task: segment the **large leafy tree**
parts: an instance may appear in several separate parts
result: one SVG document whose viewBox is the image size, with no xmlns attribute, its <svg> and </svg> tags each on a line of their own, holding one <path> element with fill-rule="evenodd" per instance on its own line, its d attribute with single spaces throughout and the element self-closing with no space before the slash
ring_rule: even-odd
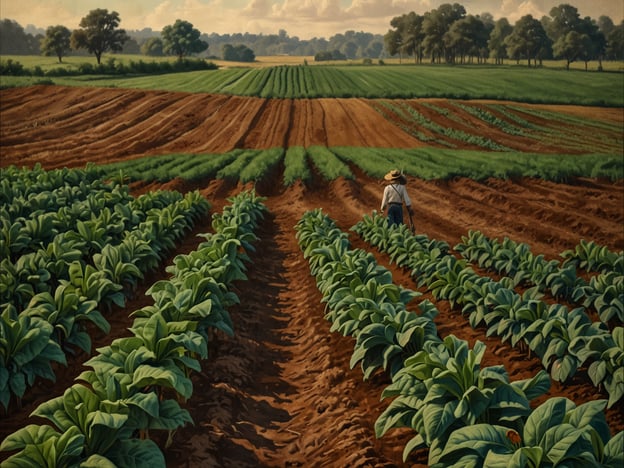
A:
<svg viewBox="0 0 624 468">
<path fill-rule="evenodd" d="M 466 16 L 466 11 L 464 7 L 457 3 L 451 4 L 447 3 L 439 6 L 438 8 L 426 13 L 423 22 L 423 31 L 425 35 L 423 43 L 426 52 L 430 54 L 432 62 L 439 61 L 443 58 L 448 61 L 444 40 L 445 35 L 453 23 Z"/>
<path fill-rule="evenodd" d="M 15 21 L 8 19 L 0 20 L 0 55 L 23 55 L 37 54 L 41 51 L 39 50 L 41 35 L 34 36 L 26 33 L 22 27 Z"/>
<path fill-rule="evenodd" d="M 74 30 L 71 37 L 71 44 L 74 49 L 86 49 L 95 55 L 98 64 L 101 64 L 101 57 L 104 52 L 110 51 L 117 52 L 122 50 L 124 44 L 129 38 L 124 29 L 118 29 L 120 18 L 118 13 L 114 11 L 109 13 L 107 9 L 96 9 L 90 11 L 88 15 L 81 20 L 80 25 L 80 29 Z"/>
<path fill-rule="evenodd" d="M 577 8 L 568 4 L 561 4 L 561 5 L 554 7 L 550 10 L 550 14 L 551 20 L 548 24 L 547 28 L 547 32 L 550 38 L 555 42 L 561 37 L 567 35 L 569 32 L 574 31 L 579 32 L 581 21 Z"/>
<path fill-rule="evenodd" d="M 608 58 L 612 60 L 624 60 L 624 20 L 619 25 L 614 27 L 607 35 L 607 42 L 606 53 Z"/>
<path fill-rule="evenodd" d="M 391 56 L 395 55 L 401 52 L 401 46 L 402 40 L 400 32 L 398 30 L 390 29 L 384 36 L 384 44 L 386 49 Z"/>
<path fill-rule="evenodd" d="M 578 58 L 581 53 L 583 46 L 586 41 L 584 37 L 577 31 L 569 31 L 567 34 L 561 35 L 553 45 L 553 52 L 556 57 L 566 59 L 566 69 L 569 69 L 570 63 L 574 62 Z"/>
<path fill-rule="evenodd" d="M 401 35 L 402 45 L 403 51 L 409 55 L 414 55 L 415 62 L 422 62 L 423 50 L 422 42 L 423 42 L 425 35 L 423 29 L 423 25 L 424 17 L 413 12 L 410 13 L 401 17 L 395 18 L 398 21 L 396 23 Z"/>
<path fill-rule="evenodd" d="M 510 35 L 513 29 L 506 17 L 502 18 L 495 22 L 494 28 L 489 35 L 488 45 L 490 53 L 490 58 L 494 59 L 496 64 L 502 64 L 504 58 L 508 58 L 507 49 L 505 43 L 505 38 Z"/>
<path fill-rule="evenodd" d="M 582 35 L 582 45 L 579 58 L 584 61 L 586 71 L 590 60 L 598 60 L 598 70 L 602 70 L 602 60 L 606 53 L 607 43 L 606 37 L 602 31 L 600 31 L 599 25 L 589 17 L 586 17 L 581 20 L 579 28 L 580 32 Z"/>
<path fill-rule="evenodd" d="M 208 47 L 208 43 L 200 39 L 201 34 L 190 22 L 178 19 L 173 25 L 169 25 L 164 27 L 162 32 L 163 50 L 166 54 L 176 55 L 180 60 L 188 55 L 205 51 Z"/>
<path fill-rule="evenodd" d="M 563 4 L 553 7 L 550 11 L 550 18 L 545 18 L 543 23 L 547 32 L 553 43 L 553 53 L 555 58 L 561 58 L 566 60 L 566 69 L 569 69 L 569 65 L 577 59 L 581 53 L 583 45 L 587 43 L 587 38 L 582 35 L 580 30 L 581 20 L 577 8 L 568 4 Z"/>
<path fill-rule="evenodd" d="M 481 58 L 481 51 L 486 47 L 489 34 L 484 24 L 479 18 L 472 15 L 469 15 L 454 22 L 444 36 L 444 40 L 445 46 L 448 52 L 449 61 L 454 62 L 458 59 L 463 64 L 466 57 L 472 57 L 476 56 Z"/>
<path fill-rule="evenodd" d="M 541 22 L 529 14 L 522 17 L 515 23 L 512 33 L 504 41 L 510 56 L 517 59 L 526 58 L 530 67 L 531 62 L 534 58 L 536 63 L 542 51 L 550 47 L 550 40 L 547 35 Z"/>
<path fill-rule="evenodd" d="M 62 57 L 67 55 L 71 48 L 70 44 L 71 32 L 69 29 L 61 25 L 51 26 L 47 28 L 45 37 L 41 41 L 41 53 L 48 56 L 55 55 L 58 59 L 59 63 L 62 63 Z"/>
<path fill-rule="evenodd" d="M 589 17 L 581 19 L 576 8 L 568 4 L 562 4 L 551 9 L 550 14 L 551 20 L 546 23 L 546 30 L 553 43 L 553 52 L 555 57 L 566 59 L 566 68 L 569 68 L 570 63 L 578 59 L 584 60 L 586 69 L 588 60 L 597 59 L 601 69 L 601 61 L 606 49 L 606 41 L 604 33 L 600 29 L 599 24 L 595 22 Z M 609 24 L 603 19 L 603 24 Z"/>
<path fill-rule="evenodd" d="M 163 43 L 161 39 L 156 37 L 153 37 L 148 39 L 143 43 L 141 47 L 141 51 L 144 55 L 153 56 L 164 56 L 163 47 Z"/>
</svg>

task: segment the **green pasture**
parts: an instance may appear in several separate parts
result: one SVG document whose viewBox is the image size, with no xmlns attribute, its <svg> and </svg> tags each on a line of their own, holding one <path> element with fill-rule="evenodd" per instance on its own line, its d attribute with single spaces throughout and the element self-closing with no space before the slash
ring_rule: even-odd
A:
<svg viewBox="0 0 624 468">
<path fill-rule="evenodd" d="M 235 62 L 218 59 L 206 59 L 222 68 L 260 68 L 286 65 L 295 66 L 299 65 L 318 66 L 358 66 L 363 65 L 363 59 L 357 59 L 315 62 L 313 56 L 280 56 L 256 56 L 255 62 Z M 0 60 L 5 61 L 10 59 L 21 63 L 24 67 L 29 68 L 41 67 L 44 71 L 58 67 L 76 69 L 80 64 L 87 63 L 96 65 L 96 58 L 92 55 L 71 55 L 62 58 L 61 64 L 55 56 L 23 55 L 1 55 Z M 177 56 L 163 56 L 157 57 L 138 54 L 120 54 L 104 53 L 102 57 L 102 63 L 112 59 L 120 63 L 127 64 L 132 61 L 155 62 L 173 62 L 177 60 Z M 412 58 L 403 58 L 394 57 L 381 60 L 385 66 L 409 66 L 416 65 Z M 603 61 L 602 66 L 604 71 L 615 71 L 624 72 L 624 61 Z M 546 60 L 541 63 L 544 68 L 564 70 L 566 65 L 565 60 Z M 585 71 L 585 62 L 573 62 L 569 65 L 571 70 Z M 587 71 L 596 71 L 598 62 L 590 62 L 587 67 Z M 526 62 L 517 63 L 508 59 L 506 65 L 513 65 L 526 67 Z M 372 65 L 379 66 L 380 60 L 373 60 Z"/>
<path fill-rule="evenodd" d="M 280 183 L 286 187 L 298 180 L 309 181 L 312 173 L 317 173 L 327 180 L 343 177 L 349 179 L 355 178 L 351 168 L 357 167 L 373 178 L 382 178 L 391 166 L 399 168 L 407 174 L 424 179 L 450 179 L 456 177 L 467 177 L 476 180 L 483 180 L 491 177 L 505 179 L 527 177 L 532 177 L 561 182 L 580 177 L 603 178 L 616 181 L 624 178 L 624 161 L 620 155 L 606 154 L 561 155 L 551 154 L 473 151 L 431 148 L 403 149 L 310 146 L 306 148 L 292 147 L 285 151 L 281 148 L 261 150 L 236 150 L 222 154 L 174 154 L 159 156 L 151 156 L 98 166 L 104 175 L 129 181 L 141 180 L 165 182 L 177 177 L 184 179 L 223 178 L 243 182 L 260 182 L 274 175 L 274 168 L 281 165 L 284 176 Z"/>
<path fill-rule="evenodd" d="M 555 67 L 528 68 L 522 65 L 485 65 L 463 66 L 402 64 L 404 65 L 277 65 L 262 67 L 240 67 L 211 70 L 139 76 L 102 75 L 22 77 L 0 76 L 0 87 L 32 85 L 37 83 L 65 85 L 169 90 L 174 91 L 215 93 L 272 98 L 316 98 L 320 97 L 411 98 L 487 99 L 525 102 L 609 106 L 624 106 L 624 73 L 617 71 L 598 72 L 594 71 L 567 70 Z M 28 62 L 21 57 L 13 57 L 27 68 L 35 66 L 55 68 L 53 57 L 31 57 Z M 67 67 L 75 67 L 89 57 L 66 57 Z M 141 56 L 119 56 L 114 60 L 151 60 Z"/>
</svg>

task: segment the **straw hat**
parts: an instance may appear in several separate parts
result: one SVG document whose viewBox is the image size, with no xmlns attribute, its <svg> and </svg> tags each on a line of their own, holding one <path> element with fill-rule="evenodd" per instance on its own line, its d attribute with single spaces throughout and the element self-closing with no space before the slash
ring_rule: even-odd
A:
<svg viewBox="0 0 624 468">
<path fill-rule="evenodd" d="M 384 176 L 384 179 L 387 181 L 405 183 L 406 179 L 404 175 L 399 170 L 395 169 L 393 169 Z"/>
</svg>

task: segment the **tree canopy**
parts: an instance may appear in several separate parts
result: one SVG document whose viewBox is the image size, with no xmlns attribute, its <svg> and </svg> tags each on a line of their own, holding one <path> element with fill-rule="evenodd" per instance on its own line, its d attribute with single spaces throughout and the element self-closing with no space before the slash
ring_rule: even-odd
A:
<svg viewBox="0 0 624 468">
<path fill-rule="evenodd" d="M 581 18 L 574 6 L 567 4 L 561 4 L 551 9 L 549 16 L 538 19 L 530 15 L 523 16 L 512 26 L 505 17 L 495 21 L 490 14 L 467 15 L 463 5 L 447 3 L 422 15 L 412 12 L 395 17 L 389 22 L 392 27 L 383 38 L 386 48 L 391 55 L 413 55 L 416 61 L 421 62 L 424 55 L 429 57 L 431 62 L 464 63 L 475 58 L 480 62 L 492 57 L 498 65 L 506 58 L 527 61 L 528 65 L 541 63 L 544 59 L 565 59 L 568 68 L 572 61 L 584 61 L 597 60 L 601 70 L 601 60 L 606 59 L 624 59 L 623 37 L 624 33 L 624 21 L 616 27 L 609 17 L 602 16 L 596 21 L 589 17 Z"/>
<path fill-rule="evenodd" d="M 225 44 L 222 49 L 222 55 L 224 60 L 228 61 L 251 62 L 255 61 L 255 55 L 253 51 L 245 45 L 240 45 L 234 46 L 230 44 Z"/>
<path fill-rule="evenodd" d="M 567 67 L 574 62 L 598 61 L 600 70 L 602 60 L 624 60 L 624 20 L 616 25 L 607 15 L 597 18 L 581 17 L 574 6 L 564 3 L 552 8 L 547 16 L 540 18 L 524 17 L 512 24 L 505 17 L 495 20 L 489 12 L 478 15 L 468 14 L 460 3 L 446 3 L 423 14 L 411 12 L 392 18 L 388 32 L 384 35 L 349 30 L 326 39 L 317 37 L 307 40 L 291 37 L 283 29 L 277 34 L 201 34 L 188 21 L 178 20 L 160 32 L 148 28 L 128 34 L 118 28 L 120 20 L 118 13 L 105 10 L 92 10 L 80 23 L 81 28 L 72 33 L 70 47 L 76 50 L 81 48 L 95 54 L 99 65 L 101 56 L 106 51 L 152 55 L 172 54 L 182 58 L 186 55 L 198 54 L 207 50 L 209 41 L 212 50 L 223 50 L 224 45 L 238 44 L 247 47 L 256 55 L 302 55 L 311 56 L 321 52 L 318 59 L 357 58 L 384 58 L 397 55 L 401 58 L 411 56 L 417 64 L 428 58 L 433 63 L 462 63 L 485 62 L 487 58 L 501 65 L 506 58 L 517 61 L 526 60 L 529 65 L 537 64 L 546 59 L 560 59 L 565 61 Z M 61 62 L 63 56 L 72 53 L 62 46 L 57 52 L 58 39 L 56 35 L 46 38 L 42 30 L 30 25 L 25 30 L 13 20 L 0 20 L 0 55 L 28 55 L 44 53 L 57 56 Z"/>
<path fill-rule="evenodd" d="M 101 62 L 101 57 L 103 53 L 109 51 L 118 52 L 122 50 L 124 44 L 129 38 L 124 29 L 118 29 L 120 21 L 119 14 L 114 11 L 109 13 L 107 9 L 96 9 L 90 11 L 88 15 L 81 19 L 80 24 L 80 29 L 74 30 L 71 36 L 71 44 L 72 48 L 77 49 L 83 48 L 94 54 L 99 65 Z"/>
<path fill-rule="evenodd" d="M 41 41 L 41 53 L 45 55 L 56 55 L 60 63 L 62 63 L 62 57 L 67 55 L 71 48 L 70 42 L 71 32 L 67 27 L 60 25 L 47 27 L 46 36 Z"/>
<path fill-rule="evenodd" d="M 169 25 L 164 27 L 162 32 L 163 50 L 166 54 L 176 55 L 180 60 L 188 55 L 205 51 L 208 47 L 208 43 L 200 39 L 201 33 L 188 21 L 177 19 L 173 25 Z"/>
<path fill-rule="evenodd" d="M 10 19 L 4 19 L 0 21 L 0 55 L 27 55 L 40 53 L 40 46 L 39 41 L 44 36 L 34 36 L 25 32 L 22 26 Z"/>
</svg>

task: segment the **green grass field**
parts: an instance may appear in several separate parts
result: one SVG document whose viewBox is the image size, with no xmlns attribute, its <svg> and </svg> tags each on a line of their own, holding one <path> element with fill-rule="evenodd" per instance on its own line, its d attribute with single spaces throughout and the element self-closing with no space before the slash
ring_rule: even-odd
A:
<svg viewBox="0 0 624 468">
<path fill-rule="evenodd" d="M 567 70 L 555 65 L 532 69 L 522 65 L 470 65 L 462 66 L 406 64 L 385 66 L 353 64 L 304 66 L 302 56 L 298 65 L 294 57 L 283 57 L 283 65 L 279 65 L 279 56 L 248 66 L 234 66 L 213 70 L 138 76 L 113 76 L 91 75 L 64 77 L 22 77 L 0 76 L 0 87 L 22 86 L 41 83 L 65 85 L 169 90 L 174 91 L 218 93 L 275 98 L 357 97 L 415 98 L 438 97 L 457 99 L 490 99 L 528 102 L 609 106 L 624 106 L 624 75 L 621 63 L 610 63 L 606 72 Z M 19 56 L 10 57 L 1 57 L 18 61 L 28 68 L 40 67 L 45 71 L 59 66 L 54 57 Z M 175 60 L 172 58 L 150 58 L 142 56 L 108 55 L 103 61 L 113 58 L 120 61 Z M 63 66 L 71 69 L 93 58 L 88 57 L 67 57 Z M 267 66 L 256 66 L 263 62 Z"/>
</svg>

